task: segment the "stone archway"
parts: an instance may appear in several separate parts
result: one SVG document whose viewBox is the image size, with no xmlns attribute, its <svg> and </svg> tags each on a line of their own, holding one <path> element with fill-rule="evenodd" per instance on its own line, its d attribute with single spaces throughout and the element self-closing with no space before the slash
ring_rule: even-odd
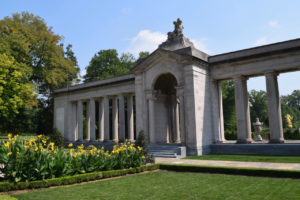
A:
<svg viewBox="0 0 300 200">
<path fill-rule="evenodd" d="M 177 130 L 179 126 L 177 107 L 176 88 L 179 85 L 176 79 L 171 73 L 167 73 L 159 76 L 156 80 L 153 86 L 155 91 L 154 112 L 155 117 L 154 118 L 154 123 L 155 143 L 161 144 L 164 143 L 180 143 L 180 136 L 178 136 Z"/>
</svg>

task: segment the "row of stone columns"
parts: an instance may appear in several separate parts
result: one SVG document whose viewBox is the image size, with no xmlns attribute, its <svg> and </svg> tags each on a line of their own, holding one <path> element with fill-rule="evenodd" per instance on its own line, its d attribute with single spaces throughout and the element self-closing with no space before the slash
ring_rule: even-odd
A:
<svg viewBox="0 0 300 200">
<path fill-rule="evenodd" d="M 87 100 L 77 100 L 76 113 L 75 128 L 72 134 L 74 134 L 74 140 L 83 141 L 83 103 L 86 102 L 87 103 L 86 110 L 86 127 L 87 135 L 86 140 L 91 141 L 96 141 L 96 131 L 95 127 L 96 121 L 96 110 L 95 101 L 99 101 L 99 118 L 98 122 L 99 134 L 98 141 L 113 140 L 120 140 L 125 141 L 125 122 L 128 123 L 128 141 L 134 141 L 134 127 L 133 104 L 133 94 L 126 95 L 127 99 L 127 122 L 126 122 L 125 117 L 125 106 L 124 95 L 112 96 L 106 96 L 98 98 L 91 98 Z M 110 138 L 110 126 L 109 99 L 113 100 L 112 101 L 112 138 Z"/>
<path fill-rule="evenodd" d="M 243 76 L 239 76 L 234 78 L 235 92 L 235 104 L 236 108 L 237 128 L 237 143 L 248 143 L 252 142 L 251 133 L 251 128 L 250 113 L 248 97 L 247 82 L 247 78 Z M 281 115 L 281 111 L 279 95 L 278 86 L 277 76 L 279 76 L 274 72 L 269 72 L 265 74 L 266 80 L 267 95 L 268 107 L 269 125 L 270 131 L 270 143 L 281 143 L 284 141 L 283 136 L 282 122 Z"/>
</svg>

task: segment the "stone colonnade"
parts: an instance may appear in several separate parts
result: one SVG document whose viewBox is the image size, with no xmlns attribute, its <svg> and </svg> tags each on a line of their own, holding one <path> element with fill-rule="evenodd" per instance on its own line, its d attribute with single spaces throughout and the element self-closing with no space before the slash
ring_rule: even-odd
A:
<svg viewBox="0 0 300 200">
<path fill-rule="evenodd" d="M 133 105 L 134 98 L 134 94 L 120 94 L 118 95 L 112 95 L 100 97 L 94 97 L 87 99 L 82 99 L 75 101 L 69 102 L 72 104 L 71 109 L 70 113 L 76 113 L 76 117 L 70 117 L 71 123 L 73 128 L 70 133 L 69 139 L 72 141 L 83 141 L 83 103 L 86 103 L 86 141 L 94 141 L 97 139 L 99 141 L 120 140 L 124 141 L 127 139 L 132 142 L 134 141 L 134 103 Z M 98 111 L 98 122 L 97 126 L 99 131 L 98 132 L 99 135 L 96 137 L 96 100 L 99 104 Z M 127 120 L 125 120 L 125 97 L 127 100 Z M 112 112 L 110 116 L 110 107 L 109 102 L 110 98 L 112 102 Z M 125 123 L 127 123 L 127 128 L 128 138 L 125 138 L 125 132 L 126 127 Z M 110 137 L 110 128 L 112 128 L 112 137 Z M 110 121 L 112 122 L 112 126 L 110 126 Z"/>
<path fill-rule="evenodd" d="M 237 143 L 252 143 L 251 130 L 250 111 L 248 98 L 247 81 L 248 78 L 244 76 L 237 76 L 233 78 L 234 82 L 235 90 L 235 103 L 237 123 Z M 278 74 L 274 72 L 265 73 L 267 93 L 268 113 L 269 118 L 270 136 L 270 143 L 284 143 L 283 132 L 281 114 L 281 110 L 280 103 L 277 78 Z M 220 98 L 218 103 L 222 105 L 222 99 Z M 218 90 L 221 90 L 221 87 L 218 87 Z M 217 83 L 221 85 L 221 82 Z M 222 106 L 219 107 L 222 109 Z M 223 119 L 223 116 L 220 117 Z"/>
<path fill-rule="evenodd" d="M 181 87 L 175 87 L 176 91 L 176 101 L 174 107 L 174 143 L 180 144 L 185 142 L 184 113 L 184 96 L 183 92 L 184 86 L 179 86 Z M 155 109 L 155 102 L 157 99 L 156 94 L 157 96 L 157 91 L 155 90 L 150 90 L 148 91 L 147 92 L 148 112 L 149 124 L 149 139 L 150 143 L 155 143 L 155 137 L 156 133 L 155 126 L 155 114 L 156 116 Z M 169 141 L 168 134 L 166 136 L 166 143 L 173 143 Z"/>
</svg>

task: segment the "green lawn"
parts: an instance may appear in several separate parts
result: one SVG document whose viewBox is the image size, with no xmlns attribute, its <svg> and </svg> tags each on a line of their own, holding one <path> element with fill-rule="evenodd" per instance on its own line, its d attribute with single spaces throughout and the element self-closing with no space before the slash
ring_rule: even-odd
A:
<svg viewBox="0 0 300 200">
<path fill-rule="evenodd" d="M 55 188 L 46 190 L 35 191 L 11 196 L 18 198 L 16 199 L 45 200 L 57 200 L 64 199 L 80 200 L 89 199 L 96 200 L 101 199 L 110 200 L 118 200 L 122 199 L 126 200 L 165 199 L 216 199 L 224 200 L 225 199 L 235 200 L 271 199 L 269 200 L 284 199 L 300 199 L 300 180 L 293 179 L 271 178 L 254 177 L 214 174 L 189 173 L 173 172 L 164 172 L 153 172 L 149 173 L 90 183 L 79 185 Z"/>
<path fill-rule="evenodd" d="M 213 154 L 209 154 L 211 155 L 195 156 L 189 156 L 184 159 L 189 159 L 208 160 L 217 160 L 236 161 L 240 161 L 259 162 L 268 162 L 287 163 L 300 163 L 300 156 L 275 156 L 255 155 L 227 155 Z"/>
</svg>

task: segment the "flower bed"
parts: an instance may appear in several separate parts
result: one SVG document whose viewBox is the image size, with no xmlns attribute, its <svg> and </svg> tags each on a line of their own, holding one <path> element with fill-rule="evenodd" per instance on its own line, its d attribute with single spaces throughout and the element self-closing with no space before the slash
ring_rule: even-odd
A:
<svg viewBox="0 0 300 200">
<path fill-rule="evenodd" d="M 57 147 L 54 143 L 50 142 L 48 136 L 40 135 L 35 138 L 31 138 L 27 140 L 21 139 L 17 136 L 13 137 L 9 133 L 8 137 L 9 141 L 0 141 L 0 162 L 2 165 L 0 169 L 0 173 L 4 174 L 4 177 L 0 177 L 0 179 L 12 182 L 18 182 L 42 180 L 52 178 L 88 173 L 92 172 L 114 170 L 118 169 L 135 168 L 140 166 L 144 163 L 145 158 L 141 147 L 135 148 L 133 144 L 127 142 L 125 143 L 116 144 L 111 152 L 91 146 L 85 149 L 83 145 L 79 146 L 75 149 L 72 144 L 69 144 L 69 148 L 67 149 Z"/>
</svg>

